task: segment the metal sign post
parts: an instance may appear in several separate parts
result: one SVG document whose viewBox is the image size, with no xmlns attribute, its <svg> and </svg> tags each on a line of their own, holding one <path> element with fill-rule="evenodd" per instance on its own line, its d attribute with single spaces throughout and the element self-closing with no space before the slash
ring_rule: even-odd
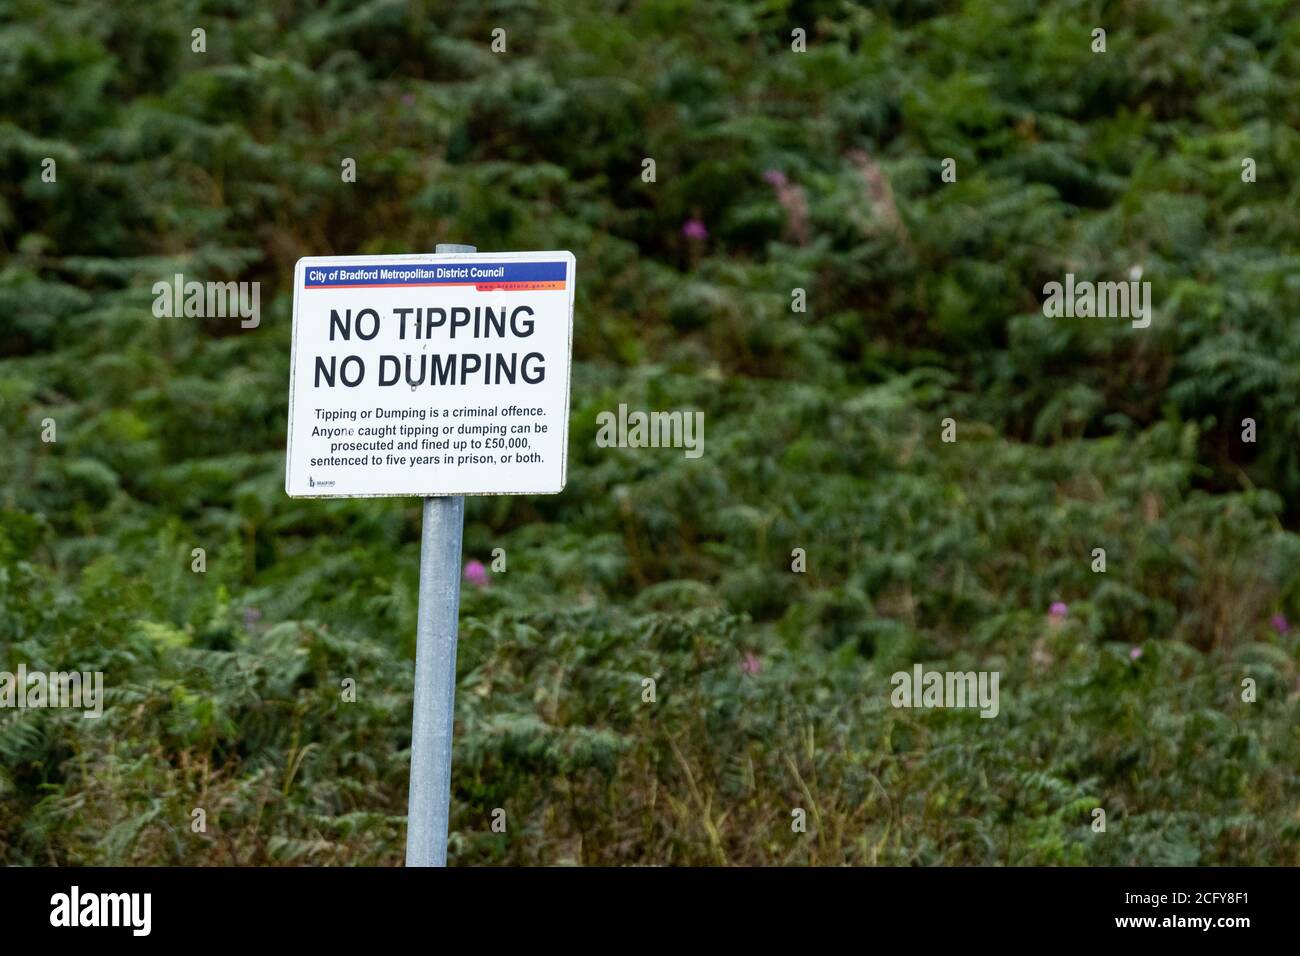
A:
<svg viewBox="0 0 1300 956">
<path fill-rule="evenodd" d="M 445 866 L 448 837 L 456 665 L 464 509 L 463 495 L 423 498 L 421 554 L 406 857 L 406 866 Z M 476 253 L 474 245 L 437 244 L 435 253 Z"/>
</svg>

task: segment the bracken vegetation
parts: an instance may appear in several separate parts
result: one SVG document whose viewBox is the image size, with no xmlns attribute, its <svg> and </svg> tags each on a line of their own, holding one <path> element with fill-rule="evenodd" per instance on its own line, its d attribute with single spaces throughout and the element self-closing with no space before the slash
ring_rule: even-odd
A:
<svg viewBox="0 0 1300 956">
<path fill-rule="evenodd" d="M 0 10 L 0 666 L 105 672 L 107 708 L 99 721 L 72 710 L 0 710 L 0 864 L 398 864 L 403 861 L 420 515 L 419 500 L 289 500 L 282 491 L 293 265 L 301 255 L 422 252 L 445 240 L 490 250 L 572 249 L 578 262 L 568 488 L 560 496 L 468 499 L 465 558 L 506 550 L 509 570 L 463 593 L 450 859 L 455 864 L 1300 864 L 1300 642 L 1287 619 L 1300 620 L 1300 194 L 1300 13 L 1290 0 L 739 2 L 728 0 L 438 3 L 247 0 L 154 4 L 9 0 Z M 889 674 L 915 665 L 1001 672 L 1001 714 L 892 708 Z M 596 414 L 619 406 L 705 412 L 705 455 L 596 447 Z M 1154 321 L 1044 318 L 1042 286 L 1065 276 L 1125 281 L 1136 270 L 1153 285 Z M 261 282 L 262 322 L 154 318 L 151 285 L 172 276 Z M 794 807 L 808 811 L 808 833 L 790 831 Z M 191 572 L 192 548 L 207 549 L 207 573 Z M 791 52 L 793 29 L 807 30 L 807 53 Z"/>
</svg>

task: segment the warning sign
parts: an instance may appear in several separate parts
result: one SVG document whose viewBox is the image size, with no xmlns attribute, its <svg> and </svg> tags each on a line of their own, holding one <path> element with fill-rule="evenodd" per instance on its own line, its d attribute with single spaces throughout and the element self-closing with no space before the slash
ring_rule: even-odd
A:
<svg viewBox="0 0 1300 956">
<path fill-rule="evenodd" d="M 569 251 L 303 258 L 296 265 L 285 492 L 294 497 L 341 497 L 559 493 L 565 485 L 575 260 Z"/>
</svg>

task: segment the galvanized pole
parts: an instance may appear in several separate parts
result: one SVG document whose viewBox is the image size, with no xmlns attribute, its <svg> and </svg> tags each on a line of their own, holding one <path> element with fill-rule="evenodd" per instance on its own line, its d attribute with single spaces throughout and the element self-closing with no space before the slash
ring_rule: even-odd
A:
<svg viewBox="0 0 1300 956">
<path fill-rule="evenodd" d="M 425 497 L 423 507 L 418 616 L 406 858 L 406 866 L 445 866 L 448 837 L 457 644 L 464 509 L 464 496 Z M 473 245 L 437 244 L 435 253 L 472 253 L 478 250 Z"/>
</svg>

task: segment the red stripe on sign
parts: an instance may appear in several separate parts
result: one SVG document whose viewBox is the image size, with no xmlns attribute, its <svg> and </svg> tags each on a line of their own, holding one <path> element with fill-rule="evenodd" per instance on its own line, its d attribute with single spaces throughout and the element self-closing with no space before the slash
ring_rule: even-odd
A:
<svg viewBox="0 0 1300 956">
<path fill-rule="evenodd" d="M 540 281 L 526 281 L 510 282 L 480 283 L 476 285 L 478 291 L 509 290 L 521 291 L 526 290 L 562 290 L 566 287 L 564 281 L 544 280 Z"/>
</svg>

